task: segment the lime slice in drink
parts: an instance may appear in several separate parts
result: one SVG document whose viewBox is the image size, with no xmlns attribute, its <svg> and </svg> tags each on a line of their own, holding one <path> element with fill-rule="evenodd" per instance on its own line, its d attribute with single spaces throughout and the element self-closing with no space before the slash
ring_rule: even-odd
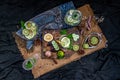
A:
<svg viewBox="0 0 120 80">
<path fill-rule="evenodd" d="M 70 44 L 70 39 L 67 37 L 63 37 L 61 40 L 61 46 L 65 48 L 69 48 Z"/>
<path fill-rule="evenodd" d="M 35 36 L 35 32 L 31 30 L 29 30 L 29 35 L 25 35 L 25 36 L 27 39 L 31 39 Z"/>
<path fill-rule="evenodd" d="M 29 30 L 25 29 L 23 29 L 22 32 L 23 35 L 28 36 L 29 34 Z"/>
<path fill-rule="evenodd" d="M 93 36 L 90 41 L 92 42 L 89 42 L 93 45 L 99 44 L 98 43 L 99 41 L 97 37 Z"/>
<path fill-rule="evenodd" d="M 37 30 L 37 27 L 36 26 L 32 26 L 31 29 L 32 30 Z"/>
<path fill-rule="evenodd" d="M 79 49 L 79 45 L 73 45 L 73 49 L 74 51 L 78 51 Z"/>
<path fill-rule="evenodd" d="M 32 21 L 27 21 L 26 23 L 25 21 L 25 25 L 26 29 L 31 29 L 32 25 Z"/>
</svg>

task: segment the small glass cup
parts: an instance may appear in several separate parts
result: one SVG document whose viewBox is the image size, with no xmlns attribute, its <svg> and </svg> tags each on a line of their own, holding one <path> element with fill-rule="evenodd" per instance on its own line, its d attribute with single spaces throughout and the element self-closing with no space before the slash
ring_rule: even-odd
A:
<svg viewBox="0 0 120 80">
<path fill-rule="evenodd" d="M 27 21 L 26 23 L 25 21 L 24 27 L 25 25 L 25 29 L 22 29 L 22 34 L 26 40 L 31 40 L 35 39 L 38 33 L 38 26 L 35 22 L 31 21 Z M 27 33 L 28 34 L 25 33 L 26 31 Z"/>
<path fill-rule="evenodd" d="M 78 26 L 82 19 L 82 14 L 79 10 L 75 10 L 73 9 L 74 10 L 69 10 L 66 14 L 64 18 L 65 23 L 72 26 Z"/>
<path fill-rule="evenodd" d="M 32 57 L 25 60 L 22 65 L 23 69 L 28 70 L 26 71 L 32 70 L 32 69 L 35 65 L 39 57 L 39 55 L 37 54 L 33 55 Z"/>
</svg>

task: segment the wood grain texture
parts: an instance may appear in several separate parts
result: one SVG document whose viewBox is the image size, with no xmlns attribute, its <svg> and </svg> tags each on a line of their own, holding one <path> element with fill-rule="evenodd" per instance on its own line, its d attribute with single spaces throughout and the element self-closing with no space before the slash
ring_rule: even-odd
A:
<svg viewBox="0 0 120 80">
<path fill-rule="evenodd" d="M 24 59 L 26 59 L 30 57 L 35 54 L 39 54 L 39 58 L 35 66 L 32 70 L 32 74 L 34 75 L 34 78 L 36 78 L 44 74 L 60 67 L 69 63 L 73 61 L 75 61 L 86 55 L 88 55 L 94 52 L 103 48 L 105 48 L 106 42 L 107 41 L 104 35 L 102 35 L 102 40 L 101 44 L 98 45 L 97 48 L 91 49 L 87 49 L 85 50 L 85 54 L 80 54 L 82 55 L 77 54 L 73 54 L 70 58 L 66 59 L 57 60 L 58 64 L 55 64 L 52 60 L 48 59 L 41 59 L 41 45 L 33 46 L 32 50 L 30 51 L 26 50 L 25 45 L 26 41 L 23 40 L 14 33 L 15 40 L 20 51 Z M 97 23 L 96 23 L 94 19 L 93 18 L 91 22 L 92 28 L 91 30 L 86 32 L 85 35 L 86 36 L 81 36 L 81 41 L 85 40 L 84 39 L 89 33 L 94 32 L 102 33 L 101 29 L 100 28 Z M 87 4 L 77 9 L 81 11 L 83 16 L 94 16 L 94 14 L 92 10 L 88 4 Z"/>
</svg>

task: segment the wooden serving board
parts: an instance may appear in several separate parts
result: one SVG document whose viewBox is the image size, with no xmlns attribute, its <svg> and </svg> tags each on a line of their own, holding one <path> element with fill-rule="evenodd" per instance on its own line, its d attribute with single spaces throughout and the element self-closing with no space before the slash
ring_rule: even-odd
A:
<svg viewBox="0 0 120 80">
<path fill-rule="evenodd" d="M 69 35 L 74 33 L 75 34 L 79 35 L 80 37 L 79 29 L 78 31 L 77 27 L 73 27 L 75 28 L 64 29 L 62 30 L 66 30 L 67 33 L 62 35 L 60 32 L 62 31 L 60 30 L 44 30 L 42 35 L 44 39 L 44 35 L 48 33 L 52 34 L 53 36 L 53 40 L 57 41 L 58 39 L 59 41 L 62 36 L 67 36 L 65 37 L 69 36 Z M 48 46 L 49 43 L 52 43 L 50 42 L 46 42 L 43 38 L 42 41 L 42 49 L 41 47 L 42 54 L 41 52 L 43 60 L 44 58 L 48 58 L 43 54 L 46 52 L 42 51 L 45 49 L 49 51 L 52 49 L 49 49 L 53 46 Z M 60 49 L 61 50 L 65 52 L 65 58 L 70 58 L 68 57 L 73 56 L 71 55 L 75 53 L 76 52 L 70 49 L 64 48 L 58 43 L 58 45 Z M 80 45 L 80 38 L 76 41 L 75 42 L 72 38 L 71 41 L 71 45 Z M 57 55 L 57 51 L 54 51 L 51 53 L 57 56 L 56 53 Z M 56 56 L 55 58 L 57 58 Z"/>
<path fill-rule="evenodd" d="M 42 59 L 41 56 L 41 42 L 40 45 L 34 46 L 32 50 L 31 51 L 27 51 L 25 47 L 25 45 L 26 41 L 25 41 L 19 37 L 15 34 L 14 33 L 15 40 L 20 51 L 24 59 L 26 59 L 30 57 L 35 54 L 39 54 L 40 56 L 40 57 L 36 64 L 32 70 L 32 74 L 34 75 L 34 78 L 36 78 L 46 73 L 56 69 L 63 66 L 64 65 L 68 64 L 69 63 L 77 60 L 86 55 L 88 55 L 100 49 L 105 48 L 106 42 L 107 41 L 104 35 L 102 34 L 102 40 L 101 44 L 99 44 L 96 48 L 92 49 L 85 49 L 85 54 L 80 55 L 76 54 L 73 54 L 70 58 L 66 59 L 61 59 L 59 60 L 57 59 L 58 64 L 55 64 L 52 60 L 48 59 Z M 83 41 L 87 35 L 91 33 L 91 32 L 95 32 L 102 33 L 101 29 L 100 28 L 94 19 L 92 19 L 91 24 L 92 27 L 90 31 L 86 31 L 82 37 L 81 35 L 81 40 L 79 41 Z M 91 16 L 95 16 L 94 15 L 92 10 L 88 4 L 87 4 L 77 9 L 81 11 L 83 16 L 87 16 L 87 17 L 91 15 Z M 83 27 L 84 29 L 84 26 Z"/>
</svg>

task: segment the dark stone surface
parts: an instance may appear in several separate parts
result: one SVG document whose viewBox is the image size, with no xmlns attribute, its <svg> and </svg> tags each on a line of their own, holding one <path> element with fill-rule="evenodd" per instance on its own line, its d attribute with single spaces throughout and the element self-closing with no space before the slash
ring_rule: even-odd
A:
<svg viewBox="0 0 120 80">
<path fill-rule="evenodd" d="M 93 53 L 93 54 L 86 56 L 79 60 L 71 63 L 63 67 L 48 73 L 42 76 L 35 80 L 120 80 L 120 31 L 120 2 L 116 0 L 73 0 L 74 3 L 76 7 L 79 7 L 87 3 L 89 3 L 93 9 L 95 14 L 98 16 L 102 16 L 105 18 L 104 22 L 99 24 L 103 32 L 108 40 L 108 47 L 99 51 Z M 68 0 L 19 0 L 2 0 L 4 1 L 0 1 L 0 80 L 33 80 L 33 77 L 31 71 L 27 71 L 23 70 L 21 65 L 23 61 L 23 59 L 17 47 L 13 37 L 12 36 L 12 32 L 18 30 L 16 26 L 17 25 L 18 25 L 20 20 L 24 20 L 26 21 L 40 13 L 41 13 L 52 8 L 61 4 L 70 1 Z"/>
</svg>

